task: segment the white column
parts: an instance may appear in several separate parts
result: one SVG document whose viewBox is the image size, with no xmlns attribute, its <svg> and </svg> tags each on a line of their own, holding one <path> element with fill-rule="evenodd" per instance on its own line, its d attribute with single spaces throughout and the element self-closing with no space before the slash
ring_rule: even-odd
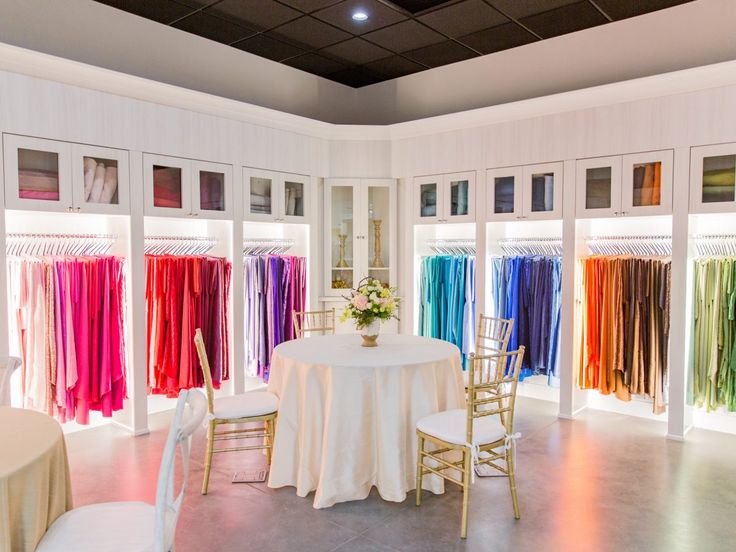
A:
<svg viewBox="0 0 736 552">
<path fill-rule="evenodd" d="M 671 290 L 669 366 L 669 393 L 667 438 L 681 441 L 691 425 L 691 408 L 686 406 L 686 382 L 689 365 L 689 328 L 691 317 L 691 307 L 688 300 L 691 294 L 687 288 L 688 259 L 689 209 L 689 195 L 684 191 L 689 190 L 690 150 L 686 147 L 675 149 L 674 156 L 673 179 L 673 189 L 680 192 L 673 194 Z"/>
<path fill-rule="evenodd" d="M 129 276 L 127 284 L 129 338 L 128 395 L 126 410 L 121 417 L 116 417 L 117 422 L 127 427 L 136 435 L 148 434 L 147 359 L 146 343 L 147 339 L 147 328 L 145 294 L 144 214 L 143 173 L 143 158 L 141 152 L 130 152 L 130 243 L 128 256 Z"/>
<path fill-rule="evenodd" d="M 560 384 L 559 418 L 570 419 L 587 406 L 587 395 L 577 387 L 576 378 L 578 344 L 577 340 L 576 321 L 575 275 L 579 246 L 576 237 L 575 202 L 575 160 L 564 161 L 563 177 L 563 236 L 561 317 L 560 332 L 560 362 L 559 366 Z"/>
<path fill-rule="evenodd" d="M 231 254 L 232 266 L 231 289 L 231 319 L 230 326 L 232 330 L 231 340 L 230 371 L 234 395 L 245 391 L 244 297 L 243 262 L 242 248 L 243 242 L 243 212 L 244 202 L 243 195 L 244 191 L 243 168 L 237 161 L 233 165 L 233 190 L 232 197 L 233 205 L 231 210 L 233 219 L 232 228 L 232 247 Z"/>
</svg>

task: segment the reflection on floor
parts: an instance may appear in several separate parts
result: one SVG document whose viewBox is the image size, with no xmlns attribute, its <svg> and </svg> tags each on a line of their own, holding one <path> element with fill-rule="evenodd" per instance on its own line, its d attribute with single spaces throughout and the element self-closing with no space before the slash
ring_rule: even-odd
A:
<svg viewBox="0 0 736 552">
<path fill-rule="evenodd" d="M 733 550 L 736 542 L 736 476 L 736 436 L 703 431 L 692 432 L 685 444 L 665 440 L 662 423 L 615 414 L 587 410 L 574 421 L 557 420 L 554 403 L 520 398 L 516 426 L 524 434 L 518 445 L 518 472 L 522 520 L 514 521 L 506 479 L 500 478 L 477 479 L 472 491 L 468 542 L 459 540 L 461 493 L 451 485 L 445 495 L 426 497 L 421 508 L 415 508 L 413 492 L 403 504 L 383 502 L 375 492 L 365 501 L 340 504 L 326 510 L 313 510 L 312 497 L 298 498 L 292 488 L 273 490 L 262 484 L 231 484 L 232 472 L 263 464 L 259 453 L 234 453 L 216 457 L 208 497 L 199 494 L 203 471 L 204 429 L 195 434 L 190 484 L 177 534 L 176 552 L 227 551 L 371 552 L 386 551 L 576 551 Z M 67 436 L 76 506 L 109 500 L 154 500 L 156 478 L 169 414 L 155 415 L 151 435 L 133 438 L 110 425 Z"/>
</svg>

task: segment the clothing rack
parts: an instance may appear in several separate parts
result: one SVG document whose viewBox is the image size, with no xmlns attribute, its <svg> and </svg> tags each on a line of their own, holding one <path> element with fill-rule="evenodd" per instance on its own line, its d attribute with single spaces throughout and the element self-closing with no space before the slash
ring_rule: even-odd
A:
<svg viewBox="0 0 736 552">
<path fill-rule="evenodd" d="M 586 239 L 587 246 L 591 254 L 598 255 L 628 255 L 657 256 L 664 257 L 671 256 L 672 252 L 671 236 L 667 235 L 654 235 L 650 236 L 602 236 L 590 237 Z"/>
<path fill-rule="evenodd" d="M 211 237 L 188 237 L 166 236 L 146 236 L 144 239 L 144 252 L 148 255 L 202 255 L 206 254 L 217 245 L 218 239 Z"/>
<path fill-rule="evenodd" d="M 295 240 L 279 238 L 280 239 L 243 239 L 243 256 L 255 256 L 273 254 L 279 255 L 284 254 L 295 244 Z"/>
<path fill-rule="evenodd" d="M 717 234 L 713 235 L 697 235 L 693 237 L 696 249 L 699 256 L 729 256 L 736 255 L 736 234 Z"/>
<path fill-rule="evenodd" d="M 6 240 L 6 251 L 9 256 L 25 256 L 64 255 L 103 255 L 108 252 L 117 239 L 116 235 L 102 234 L 63 234 L 29 233 L 8 233 Z"/>
<path fill-rule="evenodd" d="M 476 255 L 476 242 L 472 239 L 435 239 L 427 241 L 427 246 L 435 252 L 439 254 L 448 255 L 468 255 L 472 256 Z"/>
<path fill-rule="evenodd" d="M 525 237 L 523 238 L 504 238 L 498 240 L 498 245 L 505 255 L 539 255 L 562 256 L 562 239 L 555 237 Z"/>
</svg>

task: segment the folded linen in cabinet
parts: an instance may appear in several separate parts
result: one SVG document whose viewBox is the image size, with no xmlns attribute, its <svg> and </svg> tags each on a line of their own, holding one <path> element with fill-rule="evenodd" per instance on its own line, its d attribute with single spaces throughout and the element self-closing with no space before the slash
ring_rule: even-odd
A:
<svg viewBox="0 0 736 552">
<path fill-rule="evenodd" d="M 104 182 L 99 203 L 110 204 L 117 191 L 118 185 L 118 175 L 116 167 L 107 167 L 105 170 Z"/>
<path fill-rule="evenodd" d="M 95 172 L 97 167 L 97 163 L 95 159 L 90 157 L 84 157 L 84 181 L 85 201 L 89 201 L 89 199 L 92 189 L 94 181 Z"/>
<path fill-rule="evenodd" d="M 100 199 L 102 195 L 105 177 L 105 165 L 101 163 L 96 166 L 93 184 L 88 201 L 91 203 L 100 203 Z"/>
</svg>

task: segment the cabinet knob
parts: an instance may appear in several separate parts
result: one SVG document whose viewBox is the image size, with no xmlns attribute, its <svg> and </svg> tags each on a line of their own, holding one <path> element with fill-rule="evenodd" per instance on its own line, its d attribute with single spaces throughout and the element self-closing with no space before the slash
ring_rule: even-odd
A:
<svg viewBox="0 0 736 552">
<path fill-rule="evenodd" d="M 197 217 L 199 214 L 200 213 L 192 213 L 192 216 Z"/>
<path fill-rule="evenodd" d="M 81 207 L 77 207 L 76 210 L 78 212 L 82 211 L 81 210 Z"/>
<path fill-rule="evenodd" d="M 70 205 L 67 209 L 68 212 L 72 212 L 73 211 L 73 207 L 71 206 Z"/>
</svg>

